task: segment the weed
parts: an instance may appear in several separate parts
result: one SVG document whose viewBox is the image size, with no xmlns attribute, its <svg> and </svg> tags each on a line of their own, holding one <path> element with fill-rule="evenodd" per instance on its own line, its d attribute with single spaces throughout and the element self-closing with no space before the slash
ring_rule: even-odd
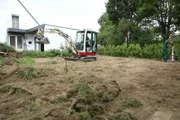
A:
<svg viewBox="0 0 180 120">
<path fill-rule="evenodd" d="M 94 97 L 95 97 L 93 92 L 91 88 L 85 83 L 78 83 L 73 86 L 75 90 L 76 92 L 77 90 L 77 95 L 78 99 L 79 99 L 88 104 L 90 104 L 95 100 Z"/>
<path fill-rule="evenodd" d="M 136 119 L 132 117 L 130 113 L 123 112 L 121 113 L 114 117 L 116 118 L 113 120 L 134 120 Z"/>
<path fill-rule="evenodd" d="M 24 57 L 20 58 L 13 58 L 13 60 L 21 64 L 33 64 L 34 62 L 34 60 L 30 57 Z"/>
<path fill-rule="evenodd" d="M 24 81 L 31 81 L 36 77 L 37 73 L 35 69 L 31 67 L 29 67 L 24 70 L 19 70 L 18 73 L 22 78 Z"/>
<path fill-rule="evenodd" d="M 90 112 L 85 111 L 87 112 L 80 112 L 79 115 L 80 119 L 78 120 L 92 120 L 92 118 L 90 114 L 88 113 Z"/>
<path fill-rule="evenodd" d="M 133 107 L 133 108 L 138 107 L 142 105 L 140 101 L 136 99 L 129 99 L 131 100 L 124 101 L 122 104 L 122 105 L 124 108 Z"/>
</svg>

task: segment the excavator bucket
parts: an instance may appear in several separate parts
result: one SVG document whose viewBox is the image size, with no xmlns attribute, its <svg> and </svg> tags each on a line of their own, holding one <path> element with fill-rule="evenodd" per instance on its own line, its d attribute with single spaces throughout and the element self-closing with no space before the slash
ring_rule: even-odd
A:
<svg viewBox="0 0 180 120">
<path fill-rule="evenodd" d="M 49 39 L 46 37 L 47 38 L 43 37 L 39 39 L 38 38 L 38 42 L 37 40 L 36 43 L 41 44 L 50 44 Z"/>
<path fill-rule="evenodd" d="M 48 38 L 44 36 L 44 30 L 43 29 L 39 29 L 36 34 L 36 38 L 39 40 L 35 42 L 41 44 L 50 44 L 49 39 Z"/>
</svg>

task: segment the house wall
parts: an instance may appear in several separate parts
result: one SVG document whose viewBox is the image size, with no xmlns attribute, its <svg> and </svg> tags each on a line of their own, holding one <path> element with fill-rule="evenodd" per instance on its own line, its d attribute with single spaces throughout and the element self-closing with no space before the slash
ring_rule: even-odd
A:
<svg viewBox="0 0 180 120">
<path fill-rule="evenodd" d="M 18 2 L 17 0 L 0 0 L 0 13 L 1 17 L 0 22 L 1 29 L 0 30 L 0 42 L 6 42 L 8 38 L 7 32 L 7 28 L 12 28 L 12 15 L 16 15 L 19 16 L 19 28 L 22 29 L 27 29 L 31 28 L 38 25 L 36 25 L 36 24 L 29 15 L 24 9 Z M 28 2 L 24 1 L 23 2 L 27 5 L 27 3 Z"/>
<path fill-rule="evenodd" d="M 35 43 L 35 38 L 34 40 L 35 35 L 33 34 L 25 34 L 25 43 L 26 41 L 25 47 L 26 49 L 24 50 L 30 50 L 39 51 L 40 49 L 40 48 L 39 44 Z"/>
</svg>

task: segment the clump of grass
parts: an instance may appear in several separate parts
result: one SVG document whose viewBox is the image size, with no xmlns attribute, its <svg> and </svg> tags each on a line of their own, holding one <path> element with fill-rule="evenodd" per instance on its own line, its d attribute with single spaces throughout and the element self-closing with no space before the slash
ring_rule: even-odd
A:
<svg viewBox="0 0 180 120">
<path fill-rule="evenodd" d="M 123 102 L 122 105 L 125 109 L 126 108 L 133 107 L 133 108 L 140 107 L 142 105 L 140 101 L 136 99 L 130 99 L 128 100 Z"/>
<path fill-rule="evenodd" d="M 31 112 L 40 110 L 40 105 L 36 103 L 32 103 L 29 107 L 29 111 Z"/>
<path fill-rule="evenodd" d="M 90 112 L 85 111 L 87 112 L 80 112 L 79 114 L 79 118 L 80 116 L 79 120 L 92 120 L 92 118 L 90 114 L 88 113 Z"/>
<path fill-rule="evenodd" d="M 49 64 L 56 64 L 58 63 L 54 60 L 52 60 L 47 63 Z"/>
<path fill-rule="evenodd" d="M 5 84 L 7 85 L 0 86 L 0 92 L 7 92 L 10 88 L 14 86 L 13 84 Z"/>
<path fill-rule="evenodd" d="M 15 48 L 6 44 L 7 43 L 0 43 L 0 51 L 3 52 L 8 52 L 6 51 L 10 52 L 14 52 L 15 50 Z"/>
<path fill-rule="evenodd" d="M 19 70 L 18 73 L 22 78 L 24 81 L 32 81 L 37 75 L 37 73 L 35 69 L 31 67 L 29 67 L 23 70 Z"/>
<path fill-rule="evenodd" d="M 13 58 L 13 60 L 21 64 L 33 64 L 34 62 L 34 60 L 30 57 L 23 57 L 19 58 Z"/>
<path fill-rule="evenodd" d="M 3 63 L 4 59 L 4 57 L 0 56 L 0 64 Z"/>
<path fill-rule="evenodd" d="M 116 116 L 115 116 L 114 120 L 134 120 L 136 119 L 132 117 L 130 113 L 123 112 L 121 113 L 120 113 Z"/>
<path fill-rule="evenodd" d="M 76 84 L 72 87 L 76 90 L 74 91 L 77 91 L 77 96 L 75 97 L 79 97 L 77 98 L 84 102 L 88 104 L 92 104 L 90 103 L 94 102 L 95 98 L 95 96 L 91 88 L 85 83 L 78 83 Z"/>
</svg>

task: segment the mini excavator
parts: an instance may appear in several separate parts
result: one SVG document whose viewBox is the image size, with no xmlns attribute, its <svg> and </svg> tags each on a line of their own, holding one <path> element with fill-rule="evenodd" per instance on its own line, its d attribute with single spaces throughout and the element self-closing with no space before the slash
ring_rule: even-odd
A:
<svg viewBox="0 0 180 120">
<path fill-rule="evenodd" d="M 96 39 L 97 41 L 97 32 L 87 29 L 85 29 L 81 31 L 77 31 L 76 36 L 76 40 L 75 44 L 72 40 L 71 36 L 70 36 L 59 29 L 39 29 L 36 34 L 36 38 L 38 39 L 37 43 L 42 44 L 50 44 L 50 43 L 49 39 L 44 36 L 44 34 L 45 32 L 50 33 L 56 33 L 64 38 L 67 42 L 71 48 L 75 56 L 73 57 L 75 58 L 63 58 L 66 60 L 70 60 L 74 61 L 78 60 L 87 61 L 92 61 L 96 60 L 96 56 L 97 44 Z"/>
</svg>

